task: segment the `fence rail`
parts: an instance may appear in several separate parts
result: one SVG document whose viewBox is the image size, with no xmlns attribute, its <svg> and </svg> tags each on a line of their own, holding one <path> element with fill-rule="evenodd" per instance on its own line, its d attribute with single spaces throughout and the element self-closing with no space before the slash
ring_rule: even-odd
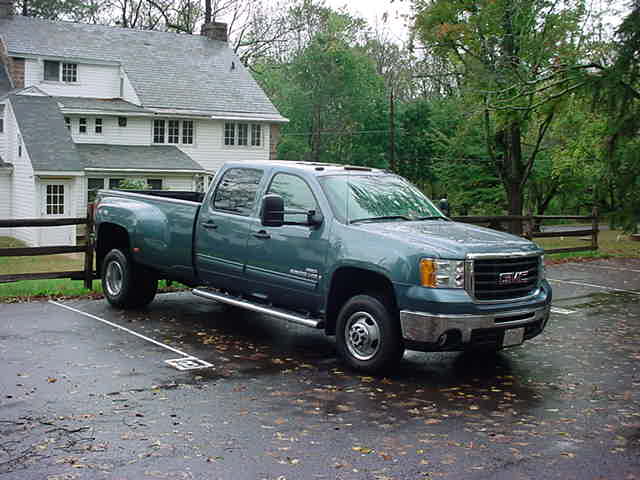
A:
<svg viewBox="0 0 640 480">
<path fill-rule="evenodd" d="M 57 246 L 4 248 L 0 249 L 0 257 L 7 256 L 30 256 L 75 253 L 84 253 L 84 269 L 76 271 L 9 274 L 0 274 L 0 284 L 25 280 L 69 278 L 75 280 L 84 280 L 85 288 L 91 288 L 95 273 L 93 268 L 94 250 L 93 240 L 90 235 L 86 235 L 86 244 L 82 246 Z M 86 225 L 86 232 L 91 232 L 93 228 L 93 213 L 90 205 L 86 217 L 46 219 L 41 218 L 25 219 L 0 220 L 0 228 L 47 227 L 52 227 L 74 225 Z"/>
<path fill-rule="evenodd" d="M 543 238 L 576 237 L 590 236 L 590 243 L 583 246 L 549 249 L 545 249 L 545 253 L 549 254 L 556 253 L 563 253 L 598 250 L 599 219 L 597 209 L 593 208 L 592 215 L 585 216 L 571 215 L 549 215 L 543 216 L 537 215 L 519 216 L 515 215 L 489 216 L 467 216 L 451 217 L 456 221 L 484 226 L 502 231 L 509 231 L 513 233 L 524 232 L 520 235 L 528 239 Z M 545 220 L 577 220 L 591 223 L 591 229 L 549 231 L 543 232 L 538 230 Z M 513 225 L 516 221 L 517 231 L 513 232 Z"/>
</svg>

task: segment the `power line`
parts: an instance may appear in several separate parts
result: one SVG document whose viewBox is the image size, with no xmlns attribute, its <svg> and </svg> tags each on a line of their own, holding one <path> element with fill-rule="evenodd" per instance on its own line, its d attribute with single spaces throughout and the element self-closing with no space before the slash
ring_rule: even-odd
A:
<svg viewBox="0 0 640 480">
<path fill-rule="evenodd" d="M 349 132 L 339 131 L 332 131 L 328 130 L 317 132 L 309 132 L 303 133 L 299 132 L 289 133 L 281 133 L 281 136 L 307 136 L 316 134 L 325 135 L 359 135 L 372 134 L 381 133 L 379 134 L 389 133 L 393 130 L 388 129 L 386 130 L 365 130 Z M 396 128 L 395 131 L 403 131 L 403 128 Z"/>
</svg>

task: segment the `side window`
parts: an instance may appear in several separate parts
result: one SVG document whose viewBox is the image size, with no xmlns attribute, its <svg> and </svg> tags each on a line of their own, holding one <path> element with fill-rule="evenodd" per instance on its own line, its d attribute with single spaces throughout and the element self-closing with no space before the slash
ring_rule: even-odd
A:
<svg viewBox="0 0 640 480">
<path fill-rule="evenodd" d="M 317 202 L 309 186 L 302 178 L 290 174 L 278 173 L 273 179 L 268 192 L 280 195 L 284 200 L 285 210 L 294 211 L 292 210 L 307 212 L 310 210 L 318 210 Z M 284 216 L 286 222 L 305 222 L 307 219 L 306 214 L 288 214 Z"/>
<path fill-rule="evenodd" d="M 258 188 L 263 175 L 263 171 L 258 169 L 234 168 L 225 172 L 216 190 L 213 201 L 213 209 L 244 215 L 251 215 L 255 204 Z"/>
</svg>

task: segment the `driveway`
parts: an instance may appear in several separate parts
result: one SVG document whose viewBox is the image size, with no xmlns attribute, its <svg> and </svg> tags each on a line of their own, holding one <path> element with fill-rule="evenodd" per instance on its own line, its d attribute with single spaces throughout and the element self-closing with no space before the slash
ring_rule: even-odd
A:
<svg viewBox="0 0 640 480">
<path fill-rule="evenodd" d="M 555 297 L 551 322 L 542 335 L 520 347 L 486 358 L 459 353 L 431 354 L 408 352 L 396 374 L 385 378 L 364 376 L 347 370 L 336 357 L 334 342 L 319 332 L 247 312 L 231 310 L 183 292 L 160 295 L 145 311 L 123 312 L 108 307 L 105 301 L 76 300 L 0 306 L 0 479 L 8 479 L 306 479 L 640 479 L 640 260 L 602 260 L 548 267 Z"/>
</svg>

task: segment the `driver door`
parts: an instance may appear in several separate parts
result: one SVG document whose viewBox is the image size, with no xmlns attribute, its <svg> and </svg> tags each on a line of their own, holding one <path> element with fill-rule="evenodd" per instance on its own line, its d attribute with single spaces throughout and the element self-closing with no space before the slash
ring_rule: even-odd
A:
<svg viewBox="0 0 640 480">
<path fill-rule="evenodd" d="M 295 225 L 286 225 L 279 227 L 264 227 L 258 221 L 253 226 L 248 239 L 248 255 L 246 275 L 254 296 L 274 304 L 316 312 L 320 304 L 319 284 L 323 274 L 328 246 L 328 227 L 324 223 L 319 226 Z M 317 200 L 309 184 L 301 177 L 289 173 L 279 172 L 274 175 L 266 192 L 280 195 L 284 199 L 285 211 L 306 211 L 313 210 L 320 212 Z M 287 214 L 284 221 L 303 223 L 307 221 L 307 216 L 300 214 Z"/>
</svg>

